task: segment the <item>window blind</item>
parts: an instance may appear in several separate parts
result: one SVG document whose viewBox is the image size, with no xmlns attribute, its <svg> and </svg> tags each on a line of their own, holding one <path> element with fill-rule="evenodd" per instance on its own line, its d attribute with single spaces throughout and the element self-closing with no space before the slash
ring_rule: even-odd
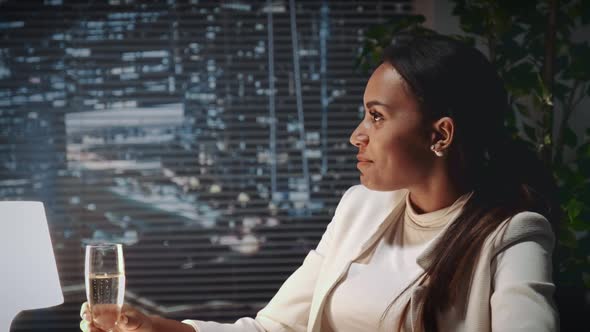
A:
<svg viewBox="0 0 590 332">
<path fill-rule="evenodd" d="M 106 241 L 124 243 L 127 281 L 126 301 L 151 313 L 175 319 L 189 318 L 230 322 L 242 316 L 254 316 L 317 244 L 344 190 L 358 182 L 354 148 L 347 141 L 362 115 L 362 97 L 368 76 L 353 66 L 368 27 L 412 11 L 411 1 L 174 1 L 80 1 L 54 0 L 36 1 L 0 1 L 0 200 L 42 200 L 45 205 L 65 299 L 63 306 L 21 313 L 12 325 L 12 331 L 78 331 L 80 303 L 84 302 L 83 249 L 86 244 Z"/>
</svg>

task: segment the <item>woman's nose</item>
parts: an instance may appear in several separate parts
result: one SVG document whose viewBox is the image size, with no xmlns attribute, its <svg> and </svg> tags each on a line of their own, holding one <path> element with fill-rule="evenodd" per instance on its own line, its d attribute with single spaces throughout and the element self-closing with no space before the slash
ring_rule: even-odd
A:
<svg viewBox="0 0 590 332">
<path fill-rule="evenodd" d="M 359 125 L 351 135 L 350 139 L 350 143 L 355 146 L 360 148 L 365 146 L 368 144 L 369 140 L 369 136 L 361 131 Z"/>
</svg>

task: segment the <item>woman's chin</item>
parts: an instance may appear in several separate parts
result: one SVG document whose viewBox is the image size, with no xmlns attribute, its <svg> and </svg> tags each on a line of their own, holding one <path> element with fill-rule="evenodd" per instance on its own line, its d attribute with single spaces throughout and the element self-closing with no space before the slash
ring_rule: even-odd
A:
<svg viewBox="0 0 590 332">
<path fill-rule="evenodd" d="M 375 183 L 375 181 L 365 174 L 361 173 L 360 177 L 360 181 L 362 185 L 371 190 L 380 191 L 380 186 Z"/>
<path fill-rule="evenodd" d="M 362 185 L 366 187 L 367 189 L 375 191 L 393 191 L 401 189 L 403 189 L 403 186 L 399 185 L 386 183 L 382 183 L 381 181 L 376 181 L 365 174 L 361 173 L 360 177 L 360 181 Z"/>
</svg>

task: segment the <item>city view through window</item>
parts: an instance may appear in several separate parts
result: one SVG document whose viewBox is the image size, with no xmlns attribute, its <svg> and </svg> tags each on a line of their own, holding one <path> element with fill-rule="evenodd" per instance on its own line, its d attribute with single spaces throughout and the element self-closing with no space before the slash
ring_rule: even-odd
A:
<svg viewBox="0 0 590 332">
<path fill-rule="evenodd" d="M 124 243 L 127 280 L 126 301 L 149 312 L 175 319 L 190 318 L 231 322 L 242 316 L 254 316 L 318 242 L 343 192 L 359 182 L 354 148 L 347 140 L 363 115 L 362 98 L 368 75 L 354 67 L 367 28 L 412 11 L 411 1 L 276 1 L 120 0 L 86 1 L 51 0 L 39 1 L 0 1 L 0 200 L 39 200 L 44 202 L 66 303 L 54 308 L 24 312 L 17 317 L 10 331 L 78 331 L 80 304 L 85 301 L 83 248 L 87 244 L 109 241 Z"/>
</svg>

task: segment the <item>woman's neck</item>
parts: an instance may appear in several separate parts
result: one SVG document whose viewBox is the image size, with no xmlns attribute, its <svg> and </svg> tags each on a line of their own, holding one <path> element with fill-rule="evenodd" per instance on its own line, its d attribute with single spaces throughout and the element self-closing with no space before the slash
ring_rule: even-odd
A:
<svg viewBox="0 0 590 332">
<path fill-rule="evenodd" d="M 409 199 L 412 206 L 416 212 L 421 214 L 431 212 L 450 206 L 460 197 L 470 191 L 467 186 L 459 184 L 458 181 L 453 181 L 448 177 L 438 177 L 429 182 L 409 188 Z"/>
</svg>

